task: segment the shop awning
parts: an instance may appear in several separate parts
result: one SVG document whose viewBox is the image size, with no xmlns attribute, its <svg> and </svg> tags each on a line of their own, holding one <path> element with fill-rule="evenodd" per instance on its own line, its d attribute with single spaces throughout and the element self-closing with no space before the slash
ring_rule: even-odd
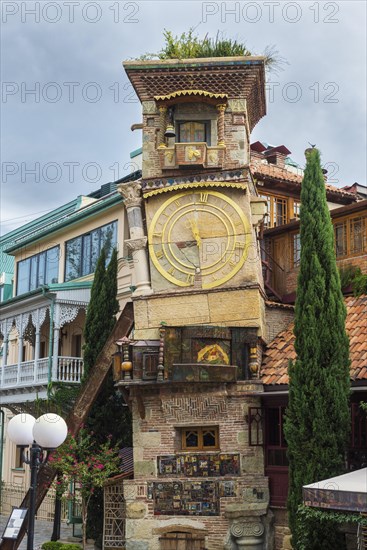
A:
<svg viewBox="0 0 367 550">
<path fill-rule="evenodd" d="M 367 512 L 367 468 L 363 468 L 349 473 L 307 485 L 303 487 L 303 498 L 304 504 L 308 506 L 334 510 L 342 510 L 354 512 Z"/>
</svg>

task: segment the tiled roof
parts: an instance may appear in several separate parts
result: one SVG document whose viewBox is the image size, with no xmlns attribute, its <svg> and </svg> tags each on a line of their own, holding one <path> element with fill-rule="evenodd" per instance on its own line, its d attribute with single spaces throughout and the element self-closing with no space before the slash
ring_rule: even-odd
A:
<svg viewBox="0 0 367 550">
<path fill-rule="evenodd" d="M 353 297 L 347 297 L 345 301 L 347 309 L 346 329 L 350 339 L 350 357 L 351 361 L 350 370 L 350 376 L 352 381 L 361 380 L 367 380 L 367 294 L 357 298 Z M 269 385 L 277 385 L 288 384 L 288 376 L 287 369 L 289 361 L 296 358 L 294 347 L 293 323 L 288 328 L 288 329 L 280 333 L 268 346 L 264 355 L 261 371 L 261 378 L 264 384 Z"/>
<path fill-rule="evenodd" d="M 304 176 L 295 173 L 287 169 L 271 164 L 264 163 L 253 159 L 250 164 L 250 167 L 252 174 L 262 176 L 273 178 L 278 180 L 292 182 L 296 183 L 301 184 Z M 336 187 L 328 184 L 326 184 L 326 190 L 331 193 L 336 193 L 341 196 L 354 200 L 356 200 L 355 194 Z"/>
</svg>

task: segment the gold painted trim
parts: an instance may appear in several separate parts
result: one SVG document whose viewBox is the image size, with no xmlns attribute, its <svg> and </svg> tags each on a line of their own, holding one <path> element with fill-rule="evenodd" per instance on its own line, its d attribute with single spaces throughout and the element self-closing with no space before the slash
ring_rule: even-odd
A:
<svg viewBox="0 0 367 550">
<path fill-rule="evenodd" d="M 144 194 L 144 198 L 149 198 L 149 197 L 172 191 L 183 190 L 181 189 L 204 188 L 210 187 L 233 188 L 247 190 L 247 184 L 242 183 L 228 182 L 194 182 L 179 184 L 172 185 L 168 187 L 161 188 L 145 193 Z"/>
<path fill-rule="evenodd" d="M 224 93 L 216 93 L 208 92 L 204 90 L 194 90 L 188 89 L 190 90 L 179 90 L 166 95 L 158 96 L 154 96 L 155 101 L 160 101 L 173 99 L 177 97 L 194 95 L 195 96 L 201 96 L 218 99 L 228 99 L 228 94 Z"/>
</svg>

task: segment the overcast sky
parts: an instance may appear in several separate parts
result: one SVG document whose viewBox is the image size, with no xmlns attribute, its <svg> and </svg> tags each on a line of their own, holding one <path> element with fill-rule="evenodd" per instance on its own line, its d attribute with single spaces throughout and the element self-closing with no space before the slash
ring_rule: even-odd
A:
<svg viewBox="0 0 367 550">
<path fill-rule="evenodd" d="M 1 235 L 81 194 L 87 194 L 109 181 L 114 181 L 134 169 L 128 154 L 141 145 L 141 131 L 130 132 L 131 125 L 141 121 L 140 105 L 124 73 L 121 62 L 161 48 L 163 44 L 162 32 L 166 28 L 177 34 L 196 26 L 200 36 L 214 35 L 219 31 L 245 42 L 253 54 L 261 54 L 267 46 L 273 45 L 288 62 L 283 72 L 268 76 L 267 114 L 253 130 L 252 141 L 260 140 L 276 145 L 285 144 L 292 152 L 292 157 L 303 166 L 303 152 L 310 141 L 319 147 L 333 183 L 339 187 L 357 182 L 366 185 L 366 1 L 291 2 L 275 1 L 242 2 L 160 1 L 45 1 L 3 1 L 1 48 L 2 63 L 1 142 Z"/>
</svg>

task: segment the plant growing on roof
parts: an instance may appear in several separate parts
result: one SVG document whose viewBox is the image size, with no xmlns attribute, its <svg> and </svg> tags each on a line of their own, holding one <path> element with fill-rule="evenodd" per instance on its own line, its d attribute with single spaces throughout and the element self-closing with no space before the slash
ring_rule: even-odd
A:
<svg viewBox="0 0 367 550">
<path fill-rule="evenodd" d="M 180 59 L 201 58 L 222 57 L 245 56 L 258 55 L 253 53 L 246 47 L 245 43 L 236 39 L 226 38 L 224 34 L 218 31 L 214 39 L 206 34 L 203 39 L 194 33 L 195 28 L 191 27 L 187 32 L 183 32 L 180 36 L 174 36 L 172 32 L 165 29 L 163 34 L 165 41 L 164 47 L 158 53 L 148 53 L 141 56 L 140 60 L 159 59 Z M 266 66 L 275 71 L 282 69 L 282 65 L 288 62 L 280 56 L 274 46 L 267 46 L 264 53 L 265 61 Z"/>
<path fill-rule="evenodd" d="M 302 486 L 343 473 L 345 452 L 348 440 L 349 426 L 349 393 L 350 389 L 349 370 L 349 342 L 345 329 L 346 310 L 340 285 L 340 279 L 336 264 L 333 229 L 326 199 L 325 185 L 321 167 L 319 150 L 313 148 L 306 151 L 306 165 L 301 193 L 300 226 L 301 254 L 295 311 L 295 348 L 298 359 L 289 365 L 289 403 L 286 413 L 285 434 L 288 445 L 289 471 L 289 481 L 288 508 L 293 547 L 297 549 L 308 527 L 298 514 L 298 508 L 302 501 Z M 342 549 L 344 543 L 340 534 L 332 523 L 317 527 L 313 524 L 307 533 L 308 550 L 327 550 Z"/>
</svg>

